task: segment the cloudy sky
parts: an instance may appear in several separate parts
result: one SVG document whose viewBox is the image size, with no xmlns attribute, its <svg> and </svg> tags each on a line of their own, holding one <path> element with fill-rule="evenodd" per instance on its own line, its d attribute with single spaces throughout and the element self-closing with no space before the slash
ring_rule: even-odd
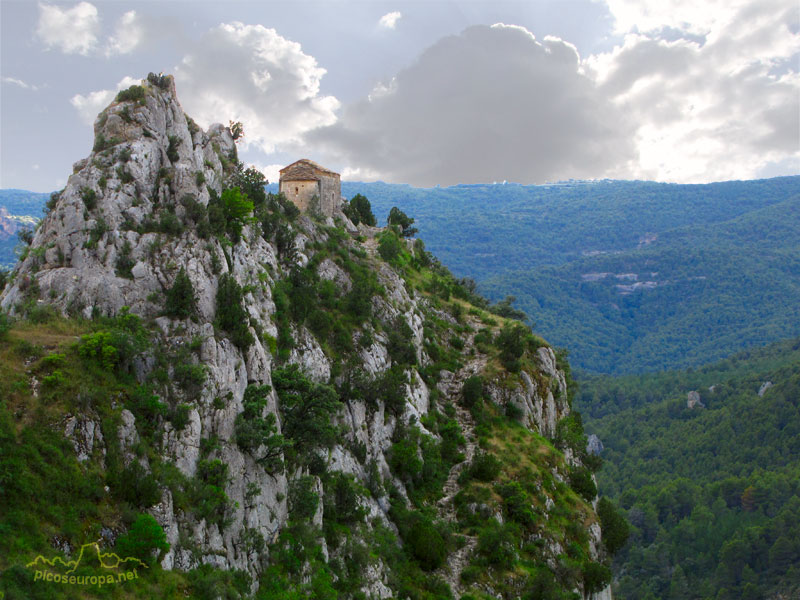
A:
<svg viewBox="0 0 800 600">
<path fill-rule="evenodd" d="M 312 158 L 354 180 L 379 180 L 425 186 L 498 181 L 537 183 L 575 178 L 632 178 L 687 183 L 800 174 L 800 5 L 794 0 L 687 0 L 363 1 L 332 0 L 279 2 L 108 1 L 54 2 L 0 0 L 0 187 L 50 191 L 63 186 L 73 163 L 91 151 L 93 120 L 118 91 L 153 71 L 174 74 L 183 109 L 202 125 L 240 119 L 246 128 L 240 156 L 275 179 L 279 167 L 301 157 Z"/>
</svg>

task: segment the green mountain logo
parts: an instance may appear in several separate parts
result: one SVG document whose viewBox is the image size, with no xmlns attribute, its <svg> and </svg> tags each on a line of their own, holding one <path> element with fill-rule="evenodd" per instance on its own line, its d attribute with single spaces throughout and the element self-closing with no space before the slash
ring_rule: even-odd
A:
<svg viewBox="0 0 800 600">
<path fill-rule="evenodd" d="M 77 558 L 73 560 L 65 560 L 59 556 L 49 560 L 40 554 L 34 560 L 26 564 L 27 568 L 35 570 L 34 581 L 42 581 L 58 583 L 84 585 L 105 585 L 139 578 L 137 568 L 148 568 L 146 563 L 135 557 L 121 558 L 118 554 L 102 552 L 98 541 L 81 545 Z M 94 575 L 76 575 L 79 566 L 82 572 L 93 571 Z"/>
</svg>

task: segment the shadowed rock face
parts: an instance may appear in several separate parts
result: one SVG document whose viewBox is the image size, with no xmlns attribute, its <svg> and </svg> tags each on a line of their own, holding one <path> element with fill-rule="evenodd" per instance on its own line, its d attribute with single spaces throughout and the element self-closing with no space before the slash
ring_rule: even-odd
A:
<svg viewBox="0 0 800 600">
<path fill-rule="evenodd" d="M 215 235 L 200 236 L 191 206 L 205 206 L 232 183 L 239 162 L 230 130 L 220 124 L 201 131 L 181 109 L 171 77 L 143 82 L 135 99 L 112 103 L 95 120 L 95 147 L 88 157 L 76 163 L 67 185 L 37 231 L 27 257 L 16 267 L 12 282 L 0 296 L 0 308 L 18 314 L 33 303 L 48 303 L 65 315 L 118 315 L 127 307 L 152 325 L 155 346 L 167 349 L 194 346 L 191 362 L 205 366 L 205 381 L 190 393 L 174 386 L 175 365 L 167 365 L 169 401 L 186 405 L 185 425 L 179 430 L 163 421 L 155 445 L 161 460 L 173 464 L 187 479 L 197 474 L 203 440 L 215 436 L 219 443 L 211 455 L 225 464 L 230 478 L 224 490 L 230 501 L 229 524 L 222 529 L 180 509 L 168 489 L 162 489 L 160 502 L 148 510 L 165 530 L 170 549 L 161 562 L 165 568 L 186 570 L 207 562 L 225 569 L 243 569 L 256 579 L 266 566 L 269 548 L 289 519 L 289 484 L 307 472 L 267 472 L 251 452 L 244 452 L 235 441 L 235 426 L 248 385 L 271 385 L 276 360 L 268 347 L 278 336 L 274 287 L 296 268 L 307 265 L 330 240 L 332 220 L 319 224 L 304 214 L 288 225 L 293 234 L 291 249 L 279 249 L 275 234 L 264 235 L 260 223 L 246 222 L 239 240 L 234 243 Z M 345 396 L 334 420 L 342 435 L 324 457 L 328 470 L 351 474 L 364 487 L 369 486 L 369 465 L 403 497 L 409 497 L 405 486 L 388 465 L 398 421 L 416 423 L 423 435 L 437 436 L 420 423 L 431 412 L 433 392 L 415 369 L 408 369 L 402 408 L 390 412 L 381 397 L 370 403 Z M 425 323 L 433 317 L 454 326 L 456 321 L 407 284 L 397 271 L 377 257 L 376 229 L 362 227 L 363 243 L 350 238 L 337 241 L 362 256 L 385 292 L 371 298 L 372 321 L 367 320 L 353 336 L 352 368 L 376 378 L 392 366 L 389 333 L 399 322 L 407 325 L 417 362 L 423 367 L 432 363 L 425 349 Z M 569 413 L 565 379 L 550 348 L 539 348 L 534 358 L 538 371 L 522 372 L 516 387 L 487 381 L 487 395 L 503 406 L 511 402 L 521 408 L 525 425 L 549 438 L 555 435 L 557 421 Z M 104 450 L 109 439 L 118 444 L 125 467 L 137 460 L 146 471 L 152 468 L 146 456 L 136 455 L 142 439 L 134 413 L 120 407 L 117 431 L 104 431 L 96 414 L 66 415 L 64 431 L 82 462 Z M 215 328 L 217 290 L 222 275 L 229 275 L 245 289 L 242 302 L 253 343 L 243 350 Z M 342 383 L 326 347 L 305 327 L 291 324 L 294 346 L 286 362 L 299 365 L 311 381 Z M 463 368 L 456 373 L 441 372 L 437 401 L 458 404 L 464 379 L 485 369 L 487 360 L 470 341 L 482 324 L 472 316 L 464 319 L 473 332 L 467 339 Z M 195 318 L 178 320 L 163 315 L 164 296 L 183 269 L 196 294 Z M 390 498 L 385 494 L 359 496 L 369 532 L 373 522 L 396 528 L 389 518 Z M 317 263 L 316 274 L 344 295 L 355 286 L 353 279 L 334 259 L 326 258 Z M 391 566 L 378 561 L 367 568 L 364 592 L 370 597 L 391 597 L 386 575 Z M 145 381 L 156 365 L 153 352 L 137 358 L 133 367 L 138 381 Z M 474 423 L 462 408 L 457 420 L 466 438 L 469 458 L 475 449 Z M 274 413 L 279 434 L 282 426 L 276 391 L 270 388 L 263 414 Z M 318 477 L 313 487 L 321 499 L 313 521 L 322 523 L 324 487 Z M 337 207 L 332 214 L 348 232 L 359 232 Z M 450 562 L 463 569 L 475 541 Z M 457 491 L 458 468 L 448 477 L 448 502 Z M 591 530 L 593 559 L 599 555 L 599 529 Z M 263 551 L 253 550 L 249 541 L 258 535 L 268 544 Z"/>
</svg>

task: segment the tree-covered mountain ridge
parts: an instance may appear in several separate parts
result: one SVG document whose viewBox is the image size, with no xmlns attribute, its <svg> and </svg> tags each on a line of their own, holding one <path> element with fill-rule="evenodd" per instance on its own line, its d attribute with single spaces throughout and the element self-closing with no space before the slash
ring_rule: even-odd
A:
<svg viewBox="0 0 800 600">
<path fill-rule="evenodd" d="M 610 554 L 624 527 L 610 502 L 596 499 L 595 461 L 586 454 L 581 425 L 569 410 L 574 389 L 565 357 L 519 323 L 486 311 L 486 303 L 460 282 L 417 241 L 409 240 L 410 219 L 397 210 L 394 226 L 377 228 L 350 220 L 369 221 L 369 203 L 343 204 L 332 218 L 301 212 L 281 195 L 265 193 L 263 175 L 239 162 L 234 135 L 240 128 L 213 125 L 205 132 L 181 111 L 172 77 L 153 75 L 124 91 L 96 118 L 93 152 L 75 165 L 65 188 L 49 197 L 39 228 L 21 241 L 20 260 L 0 286 L 0 587 L 6 598 L 107 597 L 317 599 L 352 598 L 610 598 Z M 92 541 L 122 557 L 135 557 L 150 566 L 121 590 L 70 587 L 37 577 L 27 566 L 40 555 L 54 564 Z"/>
<path fill-rule="evenodd" d="M 558 345 L 569 348 L 574 366 L 592 372 L 626 373 L 698 366 L 722 358 L 746 347 L 762 345 L 800 332 L 800 239 L 800 176 L 765 180 L 692 185 L 661 184 L 652 182 L 575 182 L 561 186 L 467 186 L 428 190 L 357 185 L 347 191 L 369 194 L 379 208 L 382 202 L 396 202 L 419 217 L 421 234 L 457 275 L 476 278 L 480 289 L 495 301 L 512 294 L 540 333 Z"/>
<path fill-rule="evenodd" d="M 759 348 L 755 348 L 698 369 L 621 377 L 596 376 L 583 381 L 576 401 L 587 431 L 600 437 L 604 467 L 598 477 L 601 491 L 621 503 L 631 524 L 631 538 L 615 559 L 615 596 L 623 598 L 729 599 L 748 598 L 789 599 L 800 594 L 800 367 L 800 337 Z"/>
</svg>

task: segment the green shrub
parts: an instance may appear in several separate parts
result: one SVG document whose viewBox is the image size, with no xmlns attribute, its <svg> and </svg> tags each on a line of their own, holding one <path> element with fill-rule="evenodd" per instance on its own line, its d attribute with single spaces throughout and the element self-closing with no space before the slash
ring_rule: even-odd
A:
<svg viewBox="0 0 800 600">
<path fill-rule="evenodd" d="M 378 376 L 370 387 L 368 394 L 369 398 L 375 402 L 382 400 L 388 411 L 396 416 L 402 415 L 404 411 L 406 402 L 405 387 L 408 382 L 408 377 L 405 368 L 401 365 L 395 364 Z"/>
<path fill-rule="evenodd" d="M 558 582 L 554 574 L 547 567 L 540 567 L 534 574 L 529 577 L 526 588 L 526 598 L 541 600 L 564 600 L 563 586 Z"/>
<path fill-rule="evenodd" d="M 484 392 L 484 382 L 482 377 L 478 375 L 468 377 L 465 381 L 462 388 L 462 403 L 466 408 L 471 408 L 477 404 L 482 400 Z"/>
<path fill-rule="evenodd" d="M 418 454 L 417 436 L 413 436 L 404 435 L 391 446 L 389 458 L 389 465 L 396 476 L 404 483 L 408 485 L 419 479 L 422 473 L 423 463 Z"/>
<path fill-rule="evenodd" d="M 191 593 L 187 595 L 196 600 L 244 600 L 251 597 L 249 593 L 252 580 L 249 574 L 245 571 L 236 569 L 230 570 L 223 570 L 208 564 L 203 564 L 185 574 L 191 586 Z"/>
<path fill-rule="evenodd" d="M 145 89 L 139 85 L 132 85 L 132 86 L 119 92 L 116 97 L 116 102 L 135 101 L 143 102 L 145 97 Z"/>
<path fill-rule="evenodd" d="M 159 232 L 175 236 L 179 236 L 184 232 L 184 227 L 176 215 L 169 211 L 165 210 L 160 213 L 157 229 Z"/>
<path fill-rule="evenodd" d="M 379 255 L 387 262 L 391 263 L 395 263 L 401 254 L 402 250 L 402 243 L 397 235 L 391 231 L 387 231 L 381 235 L 379 239 L 378 250 Z"/>
<path fill-rule="evenodd" d="M 53 210 L 56 206 L 60 198 L 63 188 L 62 190 L 53 192 L 51 193 L 44 210 L 44 213 L 47 214 Z M 0 286 L 0 290 L 3 288 Z"/>
<path fill-rule="evenodd" d="M 181 358 L 173 368 L 173 372 L 175 383 L 188 394 L 193 395 L 198 395 L 206 379 L 207 375 L 207 367 L 202 364 L 198 364 L 190 362 L 190 357 L 186 356 Z"/>
<path fill-rule="evenodd" d="M 142 429 L 143 434 L 147 435 L 153 432 L 160 418 L 167 416 L 167 405 L 161 402 L 158 396 L 145 386 L 137 386 L 125 406 L 133 413 L 137 420 L 137 423 Z"/>
<path fill-rule="evenodd" d="M 133 506 L 141 508 L 147 508 L 160 502 L 161 494 L 157 481 L 137 460 L 133 460 L 129 466 L 117 472 L 111 471 L 108 476 L 109 486 L 117 497 Z"/>
<path fill-rule="evenodd" d="M 239 188 L 235 187 L 224 190 L 221 197 L 221 202 L 226 223 L 226 228 L 232 240 L 235 244 L 240 239 L 243 226 L 247 222 L 247 218 L 252 212 L 254 207 L 253 202 L 248 199 L 246 195 L 242 194 Z"/>
<path fill-rule="evenodd" d="M 151 565 L 155 563 L 161 551 L 167 552 L 170 547 L 166 540 L 166 536 L 163 530 L 156 520 L 150 514 L 139 514 L 128 533 L 119 537 L 116 542 L 116 547 L 121 555 L 135 557 Z"/>
<path fill-rule="evenodd" d="M 405 540 L 414 558 L 423 570 L 432 571 L 442 566 L 447 555 L 446 543 L 432 522 L 424 518 L 419 518 L 411 527 Z"/>
<path fill-rule="evenodd" d="M 223 274 L 220 278 L 216 298 L 216 324 L 218 328 L 226 332 L 233 343 L 245 352 L 255 340 L 248 327 L 249 316 L 243 305 L 243 294 L 242 289 L 230 274 Z"/>
<path fill-rule="evenodd" d="M 11 328 L 11 322 L 7 314 L 0 312 L 0 340 L 4 340 Z M 0 292 L 3 288 L 2 281 L 0 281 Z"/>
<path fill-rule="evenodd" d="M 628 538 L 630 530 L 628 523 L 620 512 L 609 498 L 602 497 L 599 501 L 597 513 L 601 523 L 602 540 L 609 553 L 616 554 L 624 545 Z"/>
<path fill-rule="evenodd" d="M 228 465 L 215 458 L 215 460 L 198 460 L 195 476 L 190 485 L 189 494 L 190 504 L 197 518 L 206 520 L 210 523 L 215 523 L 222 529 L 228 524 L 227 513 L 230 506 L 230 500 L 224 491 L 229 480 Z"/>
<path fill-rule="evenodd" d="M 122 184 L 126 184 L 133 183 L 134 179 L 133 175 L 122 166 L 117 166 L 116 173 L 120 180 Z"/>
<path fill-rule="evenodd" d="M 340 406 L 339 398 L 334 388 L 310 381 L 299 369 L 297 365 L 290 365 L 284 368 L 273 370 L 272 374 L 273 384 L 277 392 L 282 416 L 282 427 L 284 436 L 292 442 L 292 455 L 299 464 L 307 464 L 315 455 L 314 451 L 319 448 L 330 448 L 337 442 L 337 430 L 332 419 Z"/>
<path fill-rule="evenodd" d="M 508 401 L 505 405 L 504 410 L 505 416 L 514 421 L 521 421 L 523 417 L 524 413 L 522 409 L 516 404 L 512 401 Z"/>
<path fill-rule="evenodd" d="M 319 503 L 319 496 L 314 490 L 315 482 L 315 478 L 311 476 L 303 476 L 289 483 L 289 508 L 292 520 L 297 521 L 310 521 L 316 513 Z"/>
<path fill-rule="evenodd" d="M 97 201 L 97 195 L 95 191 L 91 188 L 83 187 L 80 192 L 82 201 L 88 210 L 92 210 L 96 207 Z"/>
<path fill-rule="evenodd" d="M 531 508 L 531 500 L 520 483 L 516 481 L 512 481 L 506 483 L 498 484 L 495 489 L 503 499 L 504 507 L 506 514 L 508 518 L 529 528 L 535 527 L 536 521 L 536 517 Z"/>
<path fill-rule="evenodd" d="M 434 257 L 430 252 L 426 251 L 424 243 L 420 238 L 414 241 L 414 258 L 417 268 L 423 268 L 430 267 L 433 263 Z M 453 308 L 457 307 L 460 309 L 461 305 L 455 304 Z"/>
<path fill-rule="evenodd" d="M 122 142 L 118 138 L 114 138 L 106 139 L 102 133 L 98 133 L 95 139 L 93 147 L 93 152 L 101 152 Z"/>
<path fill-rule="evenodd" d="M 206 206 L 199 202 L 190 194 L 186 194 L 182 196 L 180 203 L 184 206 L 186 217 L 195 223 L 198 224 L 207 219 L 207 210 Z M 202 175 L 202 171 L 197 173 Z"/>
<path fill-rule="evenodd" d="M 169 415 L 169 419 L 176 431 L 181 431 L 189 424 L 189 414 L 191 410 L 191 406 L 187 404 L 179 404 Z"/>
<path fill-rule="evenodd" d="M 406 321 L 402 316 L 397 316 L 393 322 L 388 332 L 387 351 L 394 365 L 412 366 L 417 364 L 417 357 L 416 350 L 412 341 L 414 337 L 413 331 Z"/>
<path fill-rule="evenodd" d="M 103 218 L 98 218 L 93 226 L 89 231 L 89 236 L 87 240 L 84 244 L 84 248 L 90 249 L 95 248 L 100 239 L 109 231 L 108 225 L 106 223 Z"/>
<path fill-rule="evenodd" d="M 115 272 L 117 276 L 130 279 L 133 279 L 132 268 L 137 262 L 131 258 L 132 246 L 126 239 L 115 261 Z"/>
<path fill-rule="evenodd" d="M 525 327 L 519 324 L 512 324 L 507 322 L 497 336 L 495 342 L 496 345 L 500 351 L 500 360 L 504 367 L 510 372 L 515 373 L 519 371 L 521 366 L 520 361 L 525 349 L 525 340 L 527 335 L 527 331 Z"/>
<path fill-rule="evenodd" d="M 477 452 L 470 465 L 469 472 L 470 476 L 480 481 L 487 482 L 493 481 L 499 474 L 502 466 L 501 461 L 491 454 L 483 452 Z"/>
<path fill-rule="evenodd" d="M 270 390 L 269 386 L 261 386 L 252 384 L 247 386 L 243 399 L 244 411 L 237 416 L 234 431 L 234 436 L 238 445 L 243 451 L 258 454 L 257 461 L 271 474 L 283 471 L 283 463 L 282 456 L 284 451 L 289 445 L 283 435 L 277 434 L 276 417 L 272 413 L 262 416 L 267 403 L 267 396 Z"/>
<path fill-rule="evenodd" d="M 81 338 L 82 342 L 79 348 L 79 354 L 84 357 L 96 359 L 105 369 L 111 371 L 117 365 L 119 358 L 117 349 L 113 344 L 113 337 L 110 331 L 101 331 L 85 335 Z"/>
<path fill-rule="evenodd" d="M 568 476 L 568 480 L 571 487 L 586 500 L 590 503 L 597 495 L 597 488 L 592 476 L 591 471 L 584 467 L 571 467 Z"/>
<path fill-rule="evenodd" d="M 440 453 L 442 460 L 448 463 L 456 463 L 461 457 L 458 448 L 464 445 L 465 441 L 458 423 L 455 419 L 447 419 L 444 423 L 440 423 L 438 432 L 441 438 Z"/>
<path fill-rule="evenodd" d="M 178 146 L 180 145 L 180 138 L 175 135 L 169 135 L 168 140 L 168 147 L 166 151 L 167 158 L 173 163 L 179 160 Z"/>
<path fill-rule="evenodd" d="M 147 81 L 151 84 L 163 90 L 169 90 L 169 76 L 161 74 L 157 75 L 154 73 L 150 72 L 147 77 Z"/>
<path fill-rule="evenodd" d="M 479 535 L 477 549 L 478 553 L 485 558 L 489 565 L 502 570 L 508 570 L 512 568 L 516 560 L 516 537 L 510 527 L 502 525 L 494 519 L 490 519 Z"/>
<path fill-rule="evenodd" d="M 189 318 L 195 315 L 197 309 L 195 292 L 191 280 L 184 270 L 182 266 L 172 285 L 166 292 L 165 298 L 164 315 L 178 319 L 184 319 Z"/>
<path fill-rule="evenodd" d="M 120 315 L 112 319 L 108 319 L 108 328 L 82 336 L 78 351 L 79 355 L 85 358 L 97 361 L 105 369 L 112 370 L 116 367 L 128 367 L 136 356 L 148 347 L 148 335 L 141 323 L 139 316 L 129 314 L 129 307 L 122 307 Z"/>
<path fill-rule="evenodd" d="M 392 207 L 387 218 L 387 223 L 390 228 L 396 229 L 401 236 L 406 237 L 413 237 L 419 230 L 410 226 L 414 224 L 414 219 L 409 217 L 402 211 L 396 207 Z"/>
<path fill-rule="evenodd" d="M 325 502 L 324 517 L 339 523 L 350 524 L 363 520 L 366 511 L 359 504 L 359 493 L 353 475 L 337 472 L 331 475 L 331 480 L 325 485 Z"/>
<path fill-rule="evenodd" d="M 56 369 L 49 375 L 42 377 L 42 385 L 46 388 L 50 388 L 50 389 L 58 387 L 63 384 L 66 380 L 62 371 L 58 369 Z"/>
<path fill-rule="evenodd" d="M 265 176 L 253 166 L 246 169 L 241 169 L 237 171 L 233 178 L 235 184 L 241 191 L 244 196 L 256 207 L 264 205 L 267 199 L 265 187 L 268 183 Z"/>
<path fill-rule="evenodd" d="M 583 566 L 582 570 L 584 589 L 584 593 L 594 593 L 602 591 L 611 581 L 611 572 L 609 568 L 602 564 L 594 562 L 586 562 Z"/>
<path fill-rule="evenodd" d="M 356 194 L 345 206 L 344 212 L 356 226 L 360 223 L 370 226 L 374 226 L 378 223 L 371 209 L 371 205 L 368 199 L 364 196 L 360 194 Z"/>
</svg>

